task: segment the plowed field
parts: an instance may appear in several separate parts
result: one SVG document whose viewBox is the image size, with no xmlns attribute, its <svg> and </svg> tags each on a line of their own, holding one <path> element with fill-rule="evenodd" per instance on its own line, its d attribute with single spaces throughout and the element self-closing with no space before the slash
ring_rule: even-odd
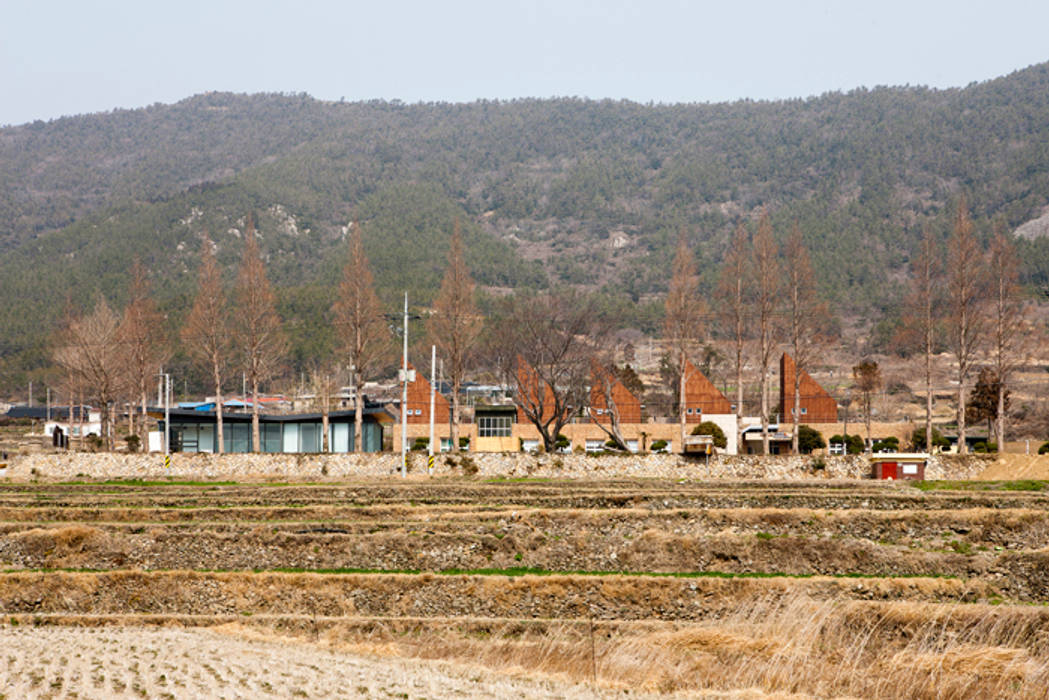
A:
<svg viewBox="0 0 1049 700">
<path fill-rule="evenodd" d="M 930 490 L 870 482 L 790 482 L 548 481 L 391 480 L 319 485 L 148 483 L 7 484 L 0 486 L 0 639 L 9 657 L 0 663 L 0 685 L 31 696 L 222 696 L 527 697 L 667 693 L 729 697 L 1049 697 L 1049 490 L 1039 483 L 945 484 Z M 330 669 L 342 663 L 348 667 L 346 684 Z"/>
</svg>

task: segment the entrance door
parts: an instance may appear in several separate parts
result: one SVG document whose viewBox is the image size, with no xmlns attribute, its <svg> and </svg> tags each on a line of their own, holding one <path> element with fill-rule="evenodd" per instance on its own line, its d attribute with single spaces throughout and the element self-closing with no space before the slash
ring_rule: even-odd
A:
<svg viewBox="0 0 1049 700">
<path fill-rule="evenodd" d="M 896 462 L 881 462 L 881 471 L 882 479 L 892 479 L 894 480 L 898 478 L 897 467 L 898 466 Z"/>
</svg>

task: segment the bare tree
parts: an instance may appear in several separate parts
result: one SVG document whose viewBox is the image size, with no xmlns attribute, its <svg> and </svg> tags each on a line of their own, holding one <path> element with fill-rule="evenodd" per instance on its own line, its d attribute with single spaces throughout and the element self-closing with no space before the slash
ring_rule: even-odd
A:
<svg viewBox="0 0 1049 700">
<path fill-rule="evenodd" d="M 205 233 L 202 242 L 197 294 L 192 308 L 181 331 L 181 339 L 188 354 L 204 371 L 210 373 L 215 393 L 216 411 L 216 421 L 215 452 L 221 454 L 224 450 L 222 374 L 227 364 L 231 347 L 230 338 L 230 326 L 227 305 L 220 272 L 215 257 L 213 243 Z"/>
<path fill-rule="evenodd" d="M 779 331 L 776 315 L 780 289 L 780 271 L 778 261 L 778 247 L 774 241 L 772 227 L 767 212 L 763 210 L 753 242 L 752 259 L 752 273 L 754 277 L 754 305 L 756 309 L 758 328 L 758 352 L 761 375 L 760 381 L 762 438 L 764 455 L 769 453 L 769 370 L 776 348 Z"/>
<path fill-rule="evenodd" d="M 144 447 L 147 443 L 146 423 L 147 415 L 147 395 L 155 376 L 159 373 L 161 366 L 170 354 L 164 327 L 165 318 L 158 310 L 151 296 L 151 287 L 145 269 L 137 259 L 132 266 L 128 304 L 125 308 L 120 327 L 120 340 L 126 353 L 129 383 L 135 399 L 140 400 L 141 422 L 139 430 L 140 442 Z M 133 410 L 129 410 L 130 433 L 134 433 Z"/>
<path fill-rule="evenodd" d="M 799 227 L 796 222 L 792 225 L 785 252 L 785 256 L 790 345 L 795 367 L 793 382 L 793 418 L 792 453 L 799 454 L 799 426 L 801 419 L 801 386 L 803 373 L 810 371 L 825 342 L 823 328 L 829 314 L 828 308 L 818 297 L 815 273 Z"/>
<path fill-rule="evenodd" d="M 936 310 L 939 306 L 941 285 L 939 263 L 939 252 L 932 230 L 927 226 L 924 231 L 917 255 L 911 266 L 911 284 L 904 306 L 903 322 L 906 333 L 912 336 L 923 352 L 926 402 L 925 421 L 925 444 L 930 452 L 933 444 L 932 435 L 933 392 L 932 387 L 932 359 L 935 338 L 939 323 Z"/>
<path fill-rule="evenodd" d="M 464 375 L 482 329 L 482 319 L 475 302 L 474 295 L 475 286 L 463 258 L 463 251 L 458 219 L 456 218 L 448 254 L 448 263 L 429 325 L 430 338 L 445 359 L 451 385 L 452 397 L 451 444 L 453 452 L 459 452 L 459 428 L 461 419 L 460 392 Z"/>
<path fill-rule="evenodd" d="M 355 437 L 353 443 L 355 452 L 363 452 L 363 414 L 364 404 L 363 385 L 364 379 L 376 365 L 380 363 L 390 348 L 390 334 L 383 315 L 383 307 L 374 290 L 374 281 L 363 246 L 362 229 L 358 224 L 351 223 L 348 261 L 344 269 L 338 297 L 333 307 L 337 331 L 347 353 L 355 394 Z"/>
<path fill-rule="evenodd" d="M 520 295 L 504 300 L 499 314 L 489 326 L 489 352 L 506 384 L 513 388 L 516 402 L 522 417 L 534 425 L 542 438 L 545 451 L 551 451 L 561 430 L 584 406 L 588 397 L 587 387 L 594 339 L 598 337 L 602 321 L 593 300 L 571 291 L 556 291 L 539 295 Z"/>
<path fill-rule="evenodd" d="M 949 243 L 947 285 L 949 296 L 951 335 L 953 350 L 957 364 L 957 400 L 958 450 L 961 455 L 967 453 L 966 434 L 965 397 L 966 385 L 985 323 L 983 309 L 986 287 L 985 257 L 977 243 L 964 196 L 958 204 L 953 223 L 952 235 Z"/>
<path fill-rule="evenodd" d="M 623 422 L 641 423 L 639 400 L 623 382 L 619 371 L 614 362 L 615 351 L 608 343 L 599 348 L 595 348 L 595 354 L 592 361 L 590 394 L 589 398 L 591 419 L 608 437 L 620 451 L 628 451 L 629 448 L 622 432 Z"/>
<path fill-rule="evenodd" d="M 865 360 L 852 368 L 853 376 L 857 389 L 861 392 L 864 409 L 867 438 L 867 451 L 869 452 L 872 446 L 871 437 L 871 412 L 873 396 L 880 390 L 882 380 L 880 369 L 876 361 Z"/>
<path fill-rule="evenodd" d="M 233 322 L 233 335 L 244 366 L 252 398 L 252 451 L 261 451 L 259 413 L 259 384 L 275 374 L 278 364 L 286 351 L 287 345 L 276 310 L 276 298 L 269 282 L 261 256 L 253 223 L 250 217 L 246 228 L 244 250 L 238 275 L 235 295 L 237 307 Z"/>
<path fill-rule="evenodd" d="M 997 391 L 997 406 L 995 428 L 998 449 L 1001 453 L 1005 448 L 1006 402 L 1011 374 L 1026 360 L 1025 307 L 1018 282 L 1019 265 L 1014 244 L 1004 232 L 999 221 L 996 225 L 996 234 L 991 243 L 988 268 L 991 284 L 992 318 L 992 359 Z"/>
<path fill-rule="evenodd" d="M 748 335 L 749 260 L 747 231 L 743 224 L 738 223 L 728 249 L 721 269 L 717 291 L 719 322 L 724 332 L 730 335 L 734 345 L 735 359 L 736 405 L 738 450 L 742 455 L 743 449 L 742 441 L 743 389 L 743 354 Z"/>
<path fill-rule="evenodd" d="M 690 351 L 699 339 L 702 332 L 702 316 L 704 306 L 698 294 L 699 283 L 693 256 L 687 242 L 685 231 L 681 230 L 679 235 L 672 267 L 672 275 L 665 304 L 664 333 L 678 379 L 680 438 L 679 446 L 684 453 L 686 433 L 686 365 Z"/>
<path fill-rule="evenodd" d="M 93 311 L 85 316 L 69 318 L 59 334 L 54 347 L 54 358 L 57 364 L 80 380 L 81 384 L 100 405 L 102 438 L 106 449 L 113 450 L 113 442 L 110 406 L 127 384 L 127 359 L 122 347 L 119 330 L 121 318 L 112 309 L 104 298 L 100 296 Z"/>
</svg>

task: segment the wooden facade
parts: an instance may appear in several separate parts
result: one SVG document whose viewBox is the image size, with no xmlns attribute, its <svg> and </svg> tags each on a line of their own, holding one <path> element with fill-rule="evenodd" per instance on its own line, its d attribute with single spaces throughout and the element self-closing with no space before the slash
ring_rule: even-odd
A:
<svg viewBox="0 0 1049 700">
<path fill-rule="evenodd" d="M 612 407 L 606 399 L 606 388 L 611 396 L 611 403 L 618 414 L 618 424 L 637 424 L 642 422 L 641 402 L 624 384 L 611 374 L 606 368 L 595 366 L 592 371 L 590 395 L 590 417 L 592 421 L 607 425 L 611 424 L 610 411 Z"/>
<path fill-rule="evenodd" d="M 408 382 L 407 405 L 407 423 L 412 424 L 429 424 L 430 398 L 431 385 L 422 372 L 416 371 L 415 381 Z M 450 404 L 447 398 L 437 391 L 434 405 L 435 423 L 446 424 L 450 421 Z M 413 366 L 409 363 L 409 370 L 414 370 Z"/>
<path fill-rule="evenodd" d="M 704 421 L 703 414 L 734 414 L 731 404 L 720 390 L 697 368 L 690 362 L 686 360 L 685 396 L 686 418 L 686 423 L 699 423 Z"/>
<path fill-rule="evenodd" d="M 836 423 L 838 419 L 837 401 L 803 370 L 800 373 L 801 414 L 798 420 L 793 420 L 795 373 L 797 369 L 792 357 L 785 352 L 780 359 L 780 414 L 783 421 L 801 424 L 822 423 Z"/>
</svg>

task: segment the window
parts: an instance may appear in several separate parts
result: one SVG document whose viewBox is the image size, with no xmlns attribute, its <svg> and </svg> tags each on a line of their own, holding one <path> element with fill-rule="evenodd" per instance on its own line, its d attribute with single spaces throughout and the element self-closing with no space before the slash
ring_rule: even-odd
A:
<svg viewBox="0 0 1049 700">
<path fill-rule="evenodd" d="M 686 411 L 687 415 L 692 415 L 693 413 L 693 409 L 688 407 Z"/>
<path fill-rule="evenodd" d="M 502 415 L 500 416 L 481 416 L 477 418 L 478 428 L 478 437 L 510 437 L 512 428 L 512 417 L 508 415 Z"/>
<path fill-rule="evenodd" d="M 802 415 L 806 415 L 807 413 L 807 407 L 802 407 L 801 409 L 801 413 Z"/>
<path fill-rule="evenodd" d="M 603 451 L 605 447 L 604 440 L 598 439 L 587 439 L 585 442 L 585 450 L 588 452 L 598 452 Z"/>
</svg>

